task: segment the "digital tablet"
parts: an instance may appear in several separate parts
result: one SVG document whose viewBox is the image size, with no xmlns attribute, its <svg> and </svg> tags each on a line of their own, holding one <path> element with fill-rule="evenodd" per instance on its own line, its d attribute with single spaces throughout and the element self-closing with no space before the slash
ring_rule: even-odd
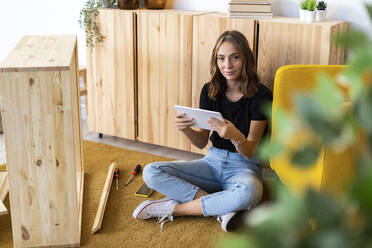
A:
<svg viewBox="0 0 372 248">
<path fill-rule="evenodd" d="M 213 111 L 196 108 L 186 107 L 187 106 L 174 105 L 175 110 L 180 113 L 185 113 L 186 118 L 187 117 L 192 117 L 195 123 L 193 127 L 211 130 L 214 130 L 209 125 L 208 121 L 213 117 L 222 121 L 223 121 L 223 117 L 222 117 L 221 113 Z"/>
</svg>

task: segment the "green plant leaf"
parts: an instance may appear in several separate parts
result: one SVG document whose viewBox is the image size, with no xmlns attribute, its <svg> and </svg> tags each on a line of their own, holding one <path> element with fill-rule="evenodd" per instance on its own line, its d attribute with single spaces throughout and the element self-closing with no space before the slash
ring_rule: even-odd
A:
<svg viewBox="0 0 372 248">
<path fill-rule="evenodd" d="M 372 19 L 372 5 L 368 4 L 364 5 L 366 6 L 370 19 L 371 21 Z"/>
<path fill-rule="evenodd" d="M 366 95 L 364 96 L 360 99 L 354 104 L 354 109 L 355 117 L 357 121 L 367 132 L 367 133 L 372 135 L 372 87 L 370 87 L 366 89 Z"/>
<path fill-rule="evenodd" d="M 314 146 L 310 145 L 306 145 L 299 147 L 293 154 L 291 160 L 292 163 L 301 167 L 307 167 L 314 164 L 318 158 L 320 151 L 319 153 L 319 149 L 316 149 Z"/>
<path fill-rule="evenodd" d="M 272 121 L 273 128 L 280 131 L 276 132 L 276 134 L 275 139 L 284 143 L 287 139 L 293 135 L 294 131 L 293 123 L 291 123 L 290 115 L 289 114 L 285 109 L 281 108 L 276 108 L 273 112 Z"/>
<path fill-rule="evenodd" d="M 371 160 L 368 160 L 364 161 L 359 161 L 359 163 L 364 163 L 365 165 L 358 167 L 362 167 L 358 180 L 355 180 L 353 185 L 352 186 L 351 197 L 358 202 L 363 211 L 368 212 L 371 218 L 372 216 L 372 165 L 372 161 Z"/>
<path fill-rule="evenodd" d="M 346 32 L 337 34 L 333 36 L 333 40 L 336 44 L 346 48 L 351 49 L 353 50 L 371 46 L 370 41 L 367 35 L 361 31 L 353 29 L 351 29 L 347 31 Z"/>
<path fill-rule="evenodd" d="M 271 141 L 270 138 L 266 138 L 261 144 L 259 147 L 258 152 L 258 154 L 259 158 L 264 160 L 267 161 L 271 159 L 275 158 L 279 155 L 284 151 L 284 146 L 278 142 L 274 141 Z"/>
<path fill-rule="evenodd" d="M 322 106 L 313 96 L 307 95 L 301 94 L 303 95 L 298 95 L 295 99 L 295 107 L 297 112 L 299 116 L 306 126 L 312 129 L 314 133 L 320 136 L 325 144 L 330 144 L 341 135 L 342 126 L 336 121 L 329 118 L 328 114 L 321 110 Z"/>
<path fill-rule="evenodd" d="M 343 99 L 340 90 L 336 85 L 333 79 L 328 75 L 323 73 L 318 76 L 318 82 L 314 94 L 315 100 L 320 103 L 321 109 L 323 112 L 323 114 L 334 120 L 338 120 L 342 117 L 343 109 Z"/>
</svg>

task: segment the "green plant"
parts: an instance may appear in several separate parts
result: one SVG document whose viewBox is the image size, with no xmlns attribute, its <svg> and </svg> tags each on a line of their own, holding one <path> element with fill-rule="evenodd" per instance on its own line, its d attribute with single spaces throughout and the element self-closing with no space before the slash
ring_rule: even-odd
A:
<svg viewBox="0 0 372 248">
<path fill-rule="evenodd" d="M 305 10 L 306 10 L 307 1 L 305 0 L 300 0 L 300 9 Z"/>
<path fill-rule="evenodd" d="M 247 218 L 247 228 L 242 235 L 231 238 L 222 243 L 222 247 L 235 248 L 241 247 L 258 248 L 299 248 L 316 247 L 339 248 L 372 248 L 372 242 L 372 183 L 372 78 L 365 76 L 372 73 L 372 42 L 367 35 L 360 31 L 352 29 L 333 38 L 336 44 L 348 48 L 352 55 L 347 62 L 348 68 L 337 78 L 350 87 L 350 108 L 343 108 L 343 101 L 339 101 L 342 94 L 340 89 L 334 86 L 337 82 L 325 75 L 319 77 L 318 84 L 315 90 L 307 94 L 297 95 L 294 99 L 297 107 L 295 114 L 288 113 L 281 109 L 275 117 L 277 122 L 284 126 L 295 126 L 292 120 L 299 124 L 300 128 L 312 134 L 315 139 L 320 141 L 318 145 L 310 144 L 304 147 L 300 147 L 292 153 L 292 159 L 297 160 L 298 166 L 305 167 L 312 163 L 319 153 L 320 146 L 326 145 L 334 149 L 347 149 L 357 144 L 359 131 L 363 132 L 366 138 L 356 160 L 357 170 L 355 178 L 347 192 L 336 197 L 325 192 L 317 192 L 309 190 L 304 197 L 294 196 L 280 185 L 275 187 L 277 199 L 272 204 L 255 208 Z M 277 139 L 267 143 L 260 151 L 267 159 L 280 155 L 286 148 L 283 144 L 296 133 L 291 130 L 286 130 L 285 135 L 278 135 Z M 372 5 L 366 5 L 368 12 L 372 21 Z"/>
<path fill-rule="evenodd" d="M 317 7 L 318 10 L 326 10 L 327 6 L 327 3 L 323 1 L 319 1 L 321 2 L 318 2 Z"/>
<path fill-rule="evenodd" d="M 96 19 L 98 14 L 98 8 L 102 7 L 102 2 L 99 0 L 87 0 L 84 5 L 84 6 L 80 11 L 80 16 L 78 21 L 81 28 L 83 28 L 85 32 L 86 38 L 86 47 L 91 47 L 89 48 L 93 49 L 96 43 L 102 42 L 104 38 L 100 32 L 100 29 L 99 24 Z"/>
<path fill-rule="evenodd" d="M 307 2 L 306 5 L 306 10 L 310 11 L 314 11 L 316 7 L 317 2 L 315 1 L 317 0 L 304 0 Z"/>
</svg>

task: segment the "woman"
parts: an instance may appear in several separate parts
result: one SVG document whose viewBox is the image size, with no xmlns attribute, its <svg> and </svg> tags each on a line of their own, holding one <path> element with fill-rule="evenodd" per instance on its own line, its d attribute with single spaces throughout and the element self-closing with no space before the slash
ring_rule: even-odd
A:
<svg viewBox="0 0 372 248">
<path fill-rule="evenodd" d="M 167 196 L 167 198 L 155 201 L 151 200 L 145 201 L 136 208 L 133 214 L 134 218 L 142 220 L 150 218 L 159 218 L 162 223 L 167 220 L 173 220 L 173 216 L 186 216 L 190 215 L 217 216 L 223 230 L 228 231 L 234 217 L 238 211 L 251 209 L 260 201 L 263 191 L 261 179 L 261 165 L 254 157 L 258 145 L 267 128 L 268 123 L 263 111 L 263 106 L 272 101 L 271 91 L 259 82 L 255 67 L 254 56 L 244 35 L 237 31 L 225 31 L 216 41 L 210 63 L 211 80 L 202 87 L 200 98 L 200 108 L 219 112 L 223 115 L 224 121 L 213 118 L 208 122 L 214 130 L 210 138 L 213 145 L 202 159 L 192 161 L 158 162 L 148 164 L 143 170 L 143 179 L 148 186 Z M 186 117 L 181 113 L 177 113 L 175 123 L 181 132 L 188 137 L 192 144 L 201 149 L 207 146 L 210 130 L 192 128 L 194 123 L 192 119 Z"/>
</svg>

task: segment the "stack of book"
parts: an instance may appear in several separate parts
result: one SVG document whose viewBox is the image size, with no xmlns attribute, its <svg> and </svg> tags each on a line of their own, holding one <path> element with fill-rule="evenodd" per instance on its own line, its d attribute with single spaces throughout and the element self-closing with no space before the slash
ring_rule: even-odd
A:
<svg viewBox="0 0 372 248">
<path fill-rule="evenodd" d="M 272 18 L 271 0 L 229 0 L 229 17 L 240 18 Z"/>
</svg>

